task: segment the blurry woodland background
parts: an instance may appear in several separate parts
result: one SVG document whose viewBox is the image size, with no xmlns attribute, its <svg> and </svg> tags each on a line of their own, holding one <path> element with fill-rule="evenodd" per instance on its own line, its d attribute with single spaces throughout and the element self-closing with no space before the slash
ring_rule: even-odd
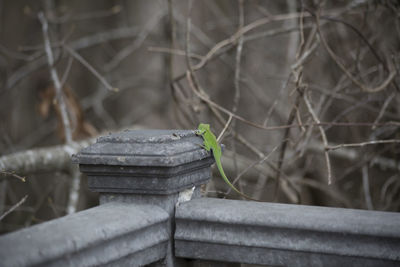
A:
<svg viewBox="0 0 400 267">
<path fill-rule="evenodd" d="M 0 233 L 11 231 L 93 206 L 97 204 L 97 196 L 87 190 L 86 182 L 70 159 L 70 155 L 95 141 L 96 136 L 129 128 L 195 129 L 199 122 L 210 123 L 224 145 L 223 165 L 228 176 L 242 190 L 253 197 L 266 201 L 393 211 L 400 211 L 400 79 L 398 74 L 400 58 L 400 4 L 395 0 L 312 1 L 212 0 L 203 1 L 165 0 L 67 1 L 63 0 L 21 1 L 1 0 L 0 8 Z M 209 197 L 239 198 L 219 178 L 214 180 L 203 189 Z"/>
</svg>

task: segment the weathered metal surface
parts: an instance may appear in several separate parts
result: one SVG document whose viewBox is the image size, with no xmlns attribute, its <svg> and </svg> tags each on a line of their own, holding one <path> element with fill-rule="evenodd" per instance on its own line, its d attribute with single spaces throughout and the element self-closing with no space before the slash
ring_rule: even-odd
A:
<svg viewBox="0 0 400 267">
<path fill-rule="evenodd" d="M 176 215 L 175 250 L 176 256 L 188 258 L 257 264 L 296 266 L 400 266 L 400 213 L 376 212 L 359 210 L 293 205 L 213 199 L 197 199 L 182 204 L 177 208 Z"/>
<path fill-rule="evenodd" d="M 73 157 L 74 162 L 79 164 L 80 170 L 88 176 L 89 190 L 100 192 L 100 205 L 111 202 L 122 202 L 134 205 L 151 204 L 163 208 L 170 218 L 167 230 L 171 235 L 167 245 L 166 254 L 160 265 L 165 266 L 175 266 L 176 262 L 173 253 L 173 243 L 172 234 L 174 227 L 175 205 L 179 202 L 187 200 L 193 197 L 199 197 L 199 186 L 206 183 L 211 177 L 210 165 L 214 162 L 210 153 L 201 148 L 202 138 L 197 136 L 193 130 L 128 130 L 123 132 L 100 137 L 96 143 L 84 149 Z M 126 266 L 120 262 L 118 266 Z"/>
<path fill-rule="evenodd" d="M 111 193 L 158 194 L 170 194 L 179 192 L 187 188 L 204 184 L 211 178 L 210 165 L 214 162 L 210 153 L 201 148 L 202 138 L 195 135 L 195 131 L 189 130 L 131 130 L 98 138 L 96 143 L 84 149 L 73 157 L 74 162 L 79 163 L 81 171 L 88 175 L 89 188 L 93 191 Z"/>
<path fill-rule="evenodd" d="M 130 166 L 165 166 L 170 167 L 177 166 L 206 158 L 210 155 L 199 146 L 202 142 L 201 138 L 197 136 L 193 130 L 126 130 L 122 132 L 99 137 L 96 143 L 82 150 L 73 160 L 83 164 Z"/>
<path fill-rule="evenodd" d="M 101 206 L 5 235 L 0 237 L 0 266 L 90 266 L 97 265 L 120 266 L 139 266 L 152 263 L 152 266 L 183 266 L 187 263 L 184 259 L 210 260 L 216 266 L 222 262 L 238 262 L 254 264 L 295 266 L 400 266 L 400 213 L 394 213 L 267 203 L 213 199 L 201 199 L 198 185 L 206 183 L 211 176 L 210 166 L 213 162 L 212 155 L 199 147 L 203 140 L 192 131 L 172 130 L 148 130 L 144 131 L 128 131 L 99 138 L 97 143 L 83 150 L 74 157 L 74 161 L 80 164 L 81 171 L 89 175 L 89 188 L 100 193 Z"/>
<path fill-rule="evenodd" d="M 121 266 L 138 266 L 148 264 L 162 259 L 166 256 L 168 241 L 170 237 L 168 215 L 164 210 L 156 206 L 148 205 L 134 205 L 114 202 L 34 226 L 12 233 L 0 236 L 0 266 L 94 266 L 107 264 Z"/>
</svg>

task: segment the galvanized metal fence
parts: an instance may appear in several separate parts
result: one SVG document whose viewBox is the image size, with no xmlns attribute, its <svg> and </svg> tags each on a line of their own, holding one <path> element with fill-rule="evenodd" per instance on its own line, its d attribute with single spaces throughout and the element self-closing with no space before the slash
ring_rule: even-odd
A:
<svg viewBox="0 0 400 267">
<path fill-rule="evenodd" d="M 0 266 L 144 266 L 199 266 L 198 261 L 206 260 L 208 266 L 236 265 L 240 263 L 285 266 L 400 266 L 400 214 L 396 213 L 345 209 L 204 198 L 200 197 L 199 186 L 206 183 L 211 177 L 210 167 L 213 162 L 212 157 L 198 145 L 203 141 L 193 131 L 173 130 L 137 130 L 102 137 L 94 144 L 81 151 L 73 159 L 88 176 L 90 189 L 100 193 L 100 206 L 8 234 L 0 236 Z"/>
</svg>

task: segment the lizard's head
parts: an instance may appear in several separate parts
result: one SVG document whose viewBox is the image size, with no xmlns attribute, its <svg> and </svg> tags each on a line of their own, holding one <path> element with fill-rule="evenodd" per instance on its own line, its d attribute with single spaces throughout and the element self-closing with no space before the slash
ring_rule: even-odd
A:
<svg viewBox="0 0 400 267">
<path fill-rule="evenodd" d="M 198 130 L 201 131 L 208 131 L 210 130 L 210 126 L 211 125 L 207 124 L 200 123 L 198 127 Z"/>
</svg>

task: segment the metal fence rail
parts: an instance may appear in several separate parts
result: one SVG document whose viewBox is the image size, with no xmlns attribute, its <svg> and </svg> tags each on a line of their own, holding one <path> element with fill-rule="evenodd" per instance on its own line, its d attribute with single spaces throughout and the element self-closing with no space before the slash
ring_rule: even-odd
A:
<svg viewBox="0 0 400 267">
<path fill-rule="evenodd" d="M 184 130 L 127 131 L 99 138 L 96 143 L 83 150 L 73 158 L 80 166 L 81 171 L 88 175 L 89 188 L 100 193 L 100 206 L 12 233 L 0 236 L 0 266 L 140 266 L 148 264 L 155 266 L 180 267 L 193 265 L 188 259 L 219 261 L 215 266 L 220 266 L 225 262 L 294 266 L 400 266 L 400 213 L 379 212 L 307 206 L 200 198 L 199 185 L 204 184 L 211 178 L 211 165 L 213 160 L 210 154 L 199 146 L 203 140 L 192 131 Z"/>
<path fill-rule="evenodd" d="M 159 207 L 150 205 L 131 205 L 117 202 L 107 204 L 24 229 L 19 231 L 1 236 L 0 241 L 0 266 L 95 266 L 109 264 L 120 266 L 135 266 L 148 264 L 163 259 L 166 254 L 166 249 L 169 238 L 168 225 L 168 214 Z"/>
<path fill-rule="evenodd" d="M 184 203 L 177 208 L 176 216 L 175 253 L 177 257 L 256 264 L 294 266 L 400 266 L 400 214 L 387 212 L 375 212 L 358 210 L 296 205 L 265 203 L 204 198 Z"/>
</svg>

